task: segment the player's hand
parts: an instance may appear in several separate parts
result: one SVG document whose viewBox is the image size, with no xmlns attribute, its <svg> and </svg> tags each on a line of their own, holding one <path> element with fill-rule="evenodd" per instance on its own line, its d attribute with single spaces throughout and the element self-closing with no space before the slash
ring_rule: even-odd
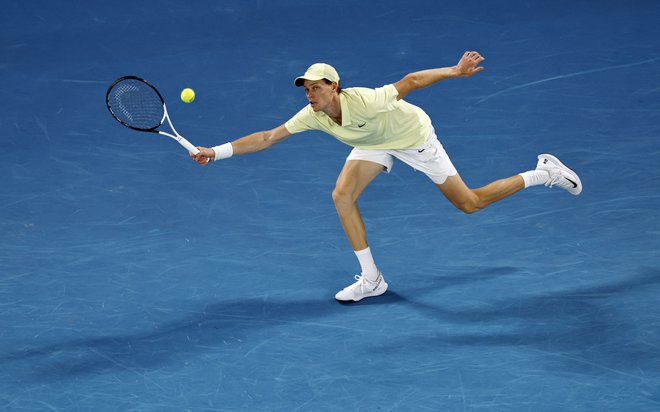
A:
<svg viewBox="0 0 660 412">
<path fill-rule="evenodd" d="M 201 147 L 197 147 L 199 153 L 195 155 L 190 152 L 190 156 L 199 164 L 203 166 L 207 165 L 213 161 L 215 157 L 215 153 L 213 149 L 209 148 Z"/>
<path fill-rule="evenodd" d="M 464 53 L 464 54 L 456 66 L 456 70 L 457 69 L 461 76 L 471 76 L 485 69 L 482 67 L 478 66 L 485 58 L 475 51 L 470 51 Z"/>
</svg>

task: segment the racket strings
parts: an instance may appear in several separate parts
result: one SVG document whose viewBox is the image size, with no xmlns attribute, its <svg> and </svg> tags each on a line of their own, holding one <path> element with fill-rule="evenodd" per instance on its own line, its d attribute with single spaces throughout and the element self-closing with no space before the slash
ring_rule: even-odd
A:
<svg viewBox="0 0 660 412">
<path fill-rule="evenodd" d="M 133 79 L 125 79 L 115 84 L 108 96 L 108 105 L 116 118 L 130 127 L 142 130 L 152 130 L 161 125 L 164 117 L 164 109 L 163 102 L 158 93 L 148 84 L 139 80 Z"/>
</svg>

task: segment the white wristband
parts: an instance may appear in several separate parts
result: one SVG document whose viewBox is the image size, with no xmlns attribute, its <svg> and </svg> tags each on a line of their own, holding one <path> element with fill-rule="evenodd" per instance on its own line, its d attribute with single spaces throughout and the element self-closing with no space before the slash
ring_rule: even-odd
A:
<svg viewBox="0 0 660 412">
<path fill-rule="evenodd" d="M 224 159 L 232 157 L 233 153 L 233 148 L 231 143 L 226 143 L 221 145 L 213 147 L 211 148 L 215 151 L 215 156 L 214 160 L 217 160 Z"/>
</svg>

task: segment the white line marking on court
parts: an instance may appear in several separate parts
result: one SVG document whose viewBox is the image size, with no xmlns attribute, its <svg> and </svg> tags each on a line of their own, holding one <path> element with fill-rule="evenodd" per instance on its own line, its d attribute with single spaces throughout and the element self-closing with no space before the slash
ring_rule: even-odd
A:
<svg viewBox="0 0 660 412">
<path fill-rule="evenodd" d="M 571 73 L 564 75 L 556 76 L 540 80 L 519 85 L 508 88 L 484 97 L 476 103 L 482 103 L 494 97 L 507 93 L 511 91 L 520 89 L 551 81 L 574 77 L 587 74 L 624 68 L 632 67 L 655 62 L 660 60 L 660 58 L 654 58 L 638 62 L 620 65 L 616 65 L 589 70 Z"/>
</svg>

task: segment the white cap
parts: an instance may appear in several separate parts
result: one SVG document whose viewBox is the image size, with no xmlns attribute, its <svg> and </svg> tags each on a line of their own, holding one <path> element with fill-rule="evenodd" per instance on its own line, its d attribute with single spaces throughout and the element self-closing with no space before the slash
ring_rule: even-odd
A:
<svg viewBox="0 0 660 412">
<path fill-rule="evenodd" d="M 336 70 L 331 66 L 327 64 L 323 63 L 315 63 L 308 68 L 304 75 L 296 78 L 294 84 L 298 87 L 302 86 L 305 80 L 315 81 L 323 79 L 326 79 L 332 82 L 339 82 L 340 78 Z"/>
</svg>

